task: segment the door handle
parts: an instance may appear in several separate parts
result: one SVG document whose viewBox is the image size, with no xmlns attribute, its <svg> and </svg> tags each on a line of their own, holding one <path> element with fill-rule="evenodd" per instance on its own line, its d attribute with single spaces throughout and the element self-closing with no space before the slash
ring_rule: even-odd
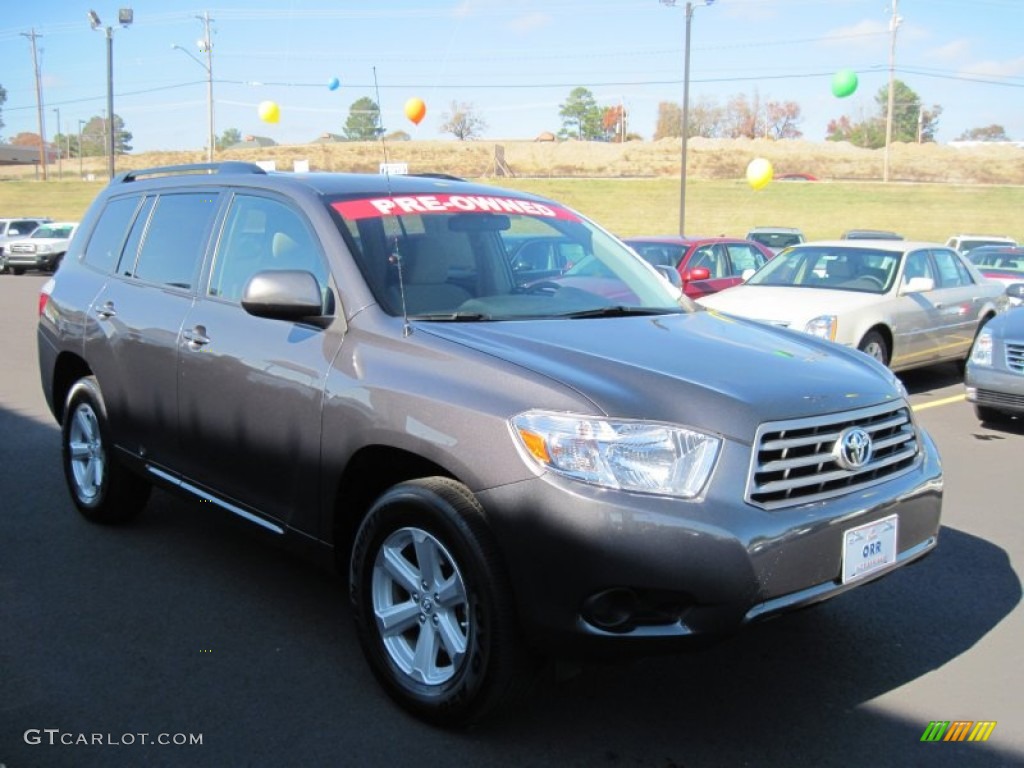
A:
<svg viewBox="0 0 1024 768">
<path fill-rule="evenodd" d="M 102 320 L 108 319 L 111 317 L 116 316 L 117 313 L 112 302 L 108 300 L 104 305 L 96 309 L 96 315 Z"/>
<path fill-rule="evenodd" d="M 196 326 L 192 329 L 183 332 L 183 337 L 193 349 L 198 348 L 210 343 L 211 339 L 206 336 L 206 331 L 205 326 Z"/>
</svg>

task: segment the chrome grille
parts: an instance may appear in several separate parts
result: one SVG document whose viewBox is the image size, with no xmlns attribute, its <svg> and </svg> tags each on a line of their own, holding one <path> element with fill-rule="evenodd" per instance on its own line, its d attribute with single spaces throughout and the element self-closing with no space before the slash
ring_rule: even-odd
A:
<svg viewBox="0 0 1024 768">
<path fill-rule="evenodd" d="M 1024 373 L 1024 342 L 1011 342 L 1007 341 L 1005 345 L 1006 364 L 1008 369 L 1017 373 Z"/>
<path fill-rule="evenodd" d="M 10 252 L 15 253 L 35 253 L 35 244 L 14 244 L 10 246 Z"/>
<path fill-rule="evenodd" d="M 758 429 L 747 488 L 746 501 L 764 508 L 773 509 L 837 497 L 881 482 L 909 471 L 916 463 L 920 450 L 918 434 L 912 420 L 909 408 L 903 400 L 893 403 L 823 416 L 764 424 Z M 834 450 L 842 432 L 850 427 L 859 427 L 871 435 L 872 455 L 864 466 L 854 469 L 843 469 L 836 460 Z"/>
</svg>

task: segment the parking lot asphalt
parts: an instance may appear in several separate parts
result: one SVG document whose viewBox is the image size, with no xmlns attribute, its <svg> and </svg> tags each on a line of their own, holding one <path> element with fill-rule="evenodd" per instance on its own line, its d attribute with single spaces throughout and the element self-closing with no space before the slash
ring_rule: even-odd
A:
<svg viewBox="0 0 1024 768">
<path fill-rule="evenodd" d="M 382 693 L 362 659 L 340 580 L 270 545 L 237 522 L 204 505 L 157 492 L 136 524 L 119 529 L 90 525 L 75 513 L 60 474 L 58 431 L 42 400 L 35 354 L 35 301 L 45 275 L 0 276 L 0 303 L 6 323 L 0 339 L 0 766 L 418 766 L 845 766 L 1024 765 L 1024 620 L 1019 573 L 1024 562 L 1024 527 L 1017 473 L 1024 455 L 1024 427 L 999 430 L 980 425 L 962 398 L 962 381 L 956 366 L 940 366 L 903 375 L 920 423 L 933 435 L 942 453 L 946 478 L 943 529 L 936 553 L 911 567 L 820 606 L 757 626 L 708 650 L 583 669 L 564 679 L 544 679 L 518 710 L 467 733 L 432 729 L 398 711 Z M 995 721 L 988 741 L 921 742 L 931 721 Z"/>
</svg>

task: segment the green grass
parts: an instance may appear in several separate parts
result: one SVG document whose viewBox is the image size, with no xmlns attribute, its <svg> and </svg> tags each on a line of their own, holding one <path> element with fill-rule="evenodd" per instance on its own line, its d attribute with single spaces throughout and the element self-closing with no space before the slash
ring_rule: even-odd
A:
<svg viewBox="0 0 1024 768">
<path fill-rule="evenodd" d="M 837 238 L 845 229 L 881 229 L 897 231 L 908 238 L 943 242 L 957 232 L 1009 235 L 1019 241 L 1024 240 L 1024 222 L 1019 213 L 1024 205 L 1024 187 L 821 182 L 813 183 L 775 182 L 757 193 L 741 181 L 692 181 L 687 186 L 686 234 L 743 236 L 751 227 L 768 225 L 800 227 L 809 239 Z M 500 185 L 548 196 L 575 208 L 621 236 L 678 233 L 679 212 L 679 180 L 499 179 Z"/>
<path fill-rule="evenodd" d="M 687 184 L 687 234 L 743 236 L 750 227 L 768 225 L 800 227 L 810 239 L 836 238 L 846 229 L 863 228 L 896 230 L 908 238 L 944 242 L 952 233 L 965 232 L 1008 235 L 1024 242 L 1024 223 L 1019 213 L 1024 207 L 1024 187 L 824 182 L 812 183 L 775 182 L 757 193 L 742 181 L 698 181 Z M 675 179 L 534 179 L 518 178 L 486 181 L 551 197 L 582 212 L 620 236 L 676 233 L 678 228 L 679 186 Z M 0 216 L 47 215 L 55 219 L 78 220 L 105 182 L 59 181 L 9 181 L 0 183 Z"/>
</svg>

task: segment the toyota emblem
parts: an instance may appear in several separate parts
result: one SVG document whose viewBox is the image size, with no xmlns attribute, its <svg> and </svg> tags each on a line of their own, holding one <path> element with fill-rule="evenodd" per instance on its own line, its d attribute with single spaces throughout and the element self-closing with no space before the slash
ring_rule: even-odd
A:
<svg viewBox="0 0 1024 768">
<path fill-rule="evenodd" d="M 872 442 L 870 434 L 860 427 L 852 427 L 844 430 L 840 435 L 833 449 L 833 456 L 840 467 L 847 470 L 857 470 L 863 468 L 870 460 L 872 456 Z"/>
</svg>

